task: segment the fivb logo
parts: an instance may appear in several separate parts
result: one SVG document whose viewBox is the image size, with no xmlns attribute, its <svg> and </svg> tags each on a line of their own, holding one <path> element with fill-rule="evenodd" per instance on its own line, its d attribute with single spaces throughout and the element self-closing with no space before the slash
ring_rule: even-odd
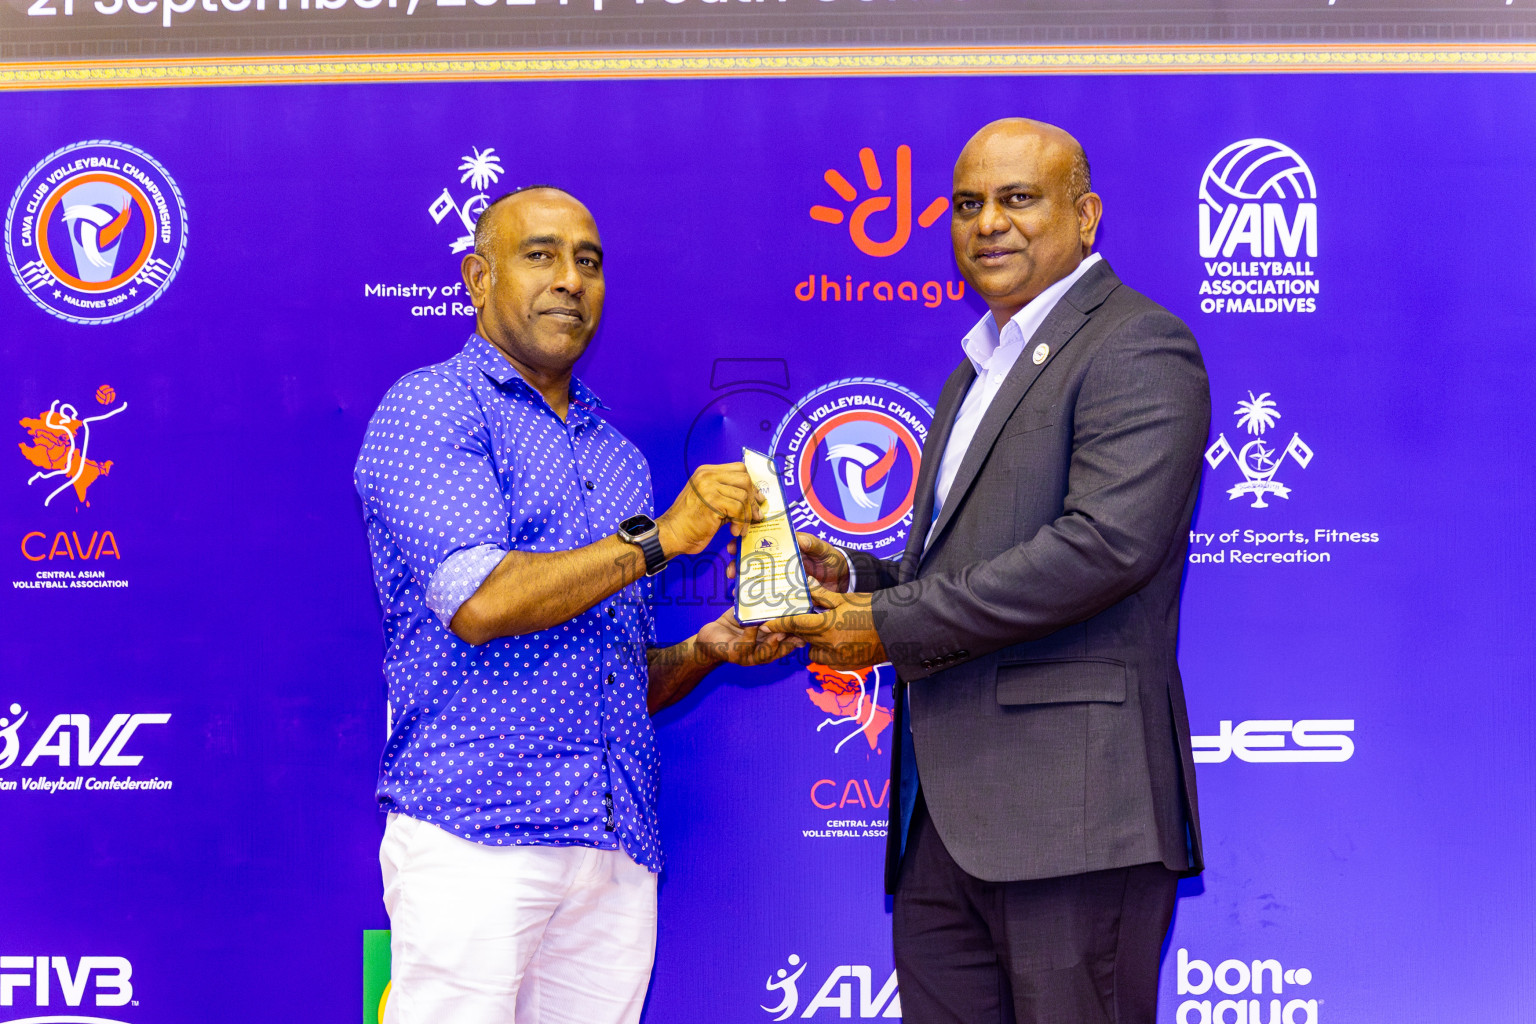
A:
<svg viewBox="0 0 1536 1024">
<path fill-rule="evenodd" d="M 823 1010 L 835 1011 L 838 1018 L 879 1019 L 900 1019 L 902 1015 L 896 973 L 893 969 L 882 986 L 875 990 L 873 969 L 866 965 L 838 965 L 829 971 L 816 994 L 801 1011 L 798 984 L 810 965 L 796 953 L 787 958 L 787 967 L 780 968 L 766 980 L 765 989 L 781 996 L 779 1003 L 773 1006 L 759 1005 L 761 1009 L 774 1016 L 773 1021 L 784 1021 L 797 1016 L 801 1019 L 814 1018 Z"/>
<path fill-rule="evenodd" d="M 127 958 L 116 956 L 82 956 L 74 959 L 64 956 L 32 956 L 0 955 L 0 1007 L 80 1007 L 84 1005 L 99 1007 L 117 1007 L 129 1004 L 133 997 L 132 964 Z M 94 1024 L 119 1024 L 114 1021 L 95 1016 L 64 1015 L 22 1018 L 13 1024 L 33 1022 L 90 1022 Z"/>
<path fill-rule="evenodd" d="M 1187 949 L 1180 948 L 1177 957 L 1177 995 L 1182 996 L 1203 996 L 1215 989 L 1227 998 L 1183 999 L 1175 1013 L 1175 1024 L 1319 1024 L 1319 999 L 1285 998 L 1289 986 L 1302 987 L 1312 984 L 1312 972 L 1307 968 L 1285 968 L 1275 959 L 1244 961 L 1233 959 L 1223 960 L 1213 968 L 1207 961 L 1190 958 Z"/>
<path fill-rule="evenodd" d="M 1316 182 L 1310 169 L 1297 152 L 1280 141 L 1252 137 L 1232 144 L 1220 151 L 1205 168 L 1198 190 L 1199 250 L 1206 276 L 1199 290 L 1202 312 L 1313 312 L 1320 286 L 1310 259 L 1318 256 L 1318 215 Z"/>
<path fill-rule="evenodd" d="M 1229 720 L 1222 720 L 1216 736 L 1190 736 L 1195 763 L 1221 763 L 1236 755 L 1239 760 L 1252 763 L 1335 763 L 1349 760 L 1355 752 L 1353 740 L 1348 734 L 1355 730 L 1355 720 L 1249 720 L 1235 724 Z"/>
</svg>

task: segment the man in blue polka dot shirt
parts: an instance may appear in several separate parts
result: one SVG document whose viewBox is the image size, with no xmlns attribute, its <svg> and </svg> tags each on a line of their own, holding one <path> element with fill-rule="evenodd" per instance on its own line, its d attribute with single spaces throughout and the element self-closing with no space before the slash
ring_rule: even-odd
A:
<svg viewBox="0 0 1536 1024">
<path fill-rule="evenodd" d="M 649 713 L 681 698 L 721 661 L 758 665 L 790 652 L 801 641 L 738 626 L 729 610 L 684 643 L 659 649 L 643 591 L 644 578 L 676 554 L 701 552 L 724 523 L 760 518 L 759 498 L 743 465 L 701 466 L 669 510 L 654 521 L 649 466 L 638 450 L 599 414 L 603 403 L 571 373 L 598 326 L 604 298 L 603 252 L 594 220 L 584 205 L 560 189 L 538 185 L 504 196 L 483 212 L 462 274 L 477 313 L 476 334 L 449 360 L 408 374 L 389 390 L 371 421 L 355 469 L 383 613 L 390 724 L 377 796 L 389 813 L 381 854 L 385 901 L 392 923 L 393 982 L 384 1013 L 386 1024 L 617 1024 L 638 1021 L 650 977 L 656 929 L 656 875 L 662 864 L 656 821 L 656 749 Z"/>
</svg>

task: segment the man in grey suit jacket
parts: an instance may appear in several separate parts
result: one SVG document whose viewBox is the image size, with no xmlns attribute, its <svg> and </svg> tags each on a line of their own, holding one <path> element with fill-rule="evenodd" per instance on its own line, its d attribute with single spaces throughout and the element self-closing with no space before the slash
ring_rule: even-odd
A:
<svg viewBox="0 0 1536 1024">
<path fill-rule="evenodd" d="M 899 678 L 887 884 L 895 896 L 893 924 L 904 1019 L 911 1023 L 1153 1024 L 1161 946 L 1171 920 L 1177 878 L 1201 871 L 1202 859 L 1188 721 L 1176 658 L 1179 592 L 1209 419 L 1208 383 L 1196 341 L 1180 319 L 1123 284 L 1092 248 L 1102 210 L 1081 146 L 1062 129 L 1010 118 L 987 126 L 968 142 L 955 168 L 952 239 L 957 265 L 991 311 L 964 340 L 965 356 L 945 383 L 922 461 L 909 543 L 900 562 L 884 562 L 800 535 L 807 568 L 822 583 L 821 612 L 766 625 L 810 639 L 812 659 L 846 667 L 890 659 Z"/>
</svg>

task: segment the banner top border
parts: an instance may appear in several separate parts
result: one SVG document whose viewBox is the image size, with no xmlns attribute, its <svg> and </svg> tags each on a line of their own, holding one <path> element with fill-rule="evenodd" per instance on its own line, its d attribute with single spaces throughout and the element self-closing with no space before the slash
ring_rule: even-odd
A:
<svg viewBox="0 0 1536 1024">
<path fill-rule="evenodd" d="M 1182 45 L 1108 46 L 738 49 L 389 54 L 319 54 L 268 56 L 134 58 L 0 63 L 0 91 L 104 88 L 319 83 L 885 76 L 889 77 L 1042 74 L 1536 72 L 1536 44 L 1395 45 L 1334 45 L 1277 44 L 1262 46 Z"/>
</svg>

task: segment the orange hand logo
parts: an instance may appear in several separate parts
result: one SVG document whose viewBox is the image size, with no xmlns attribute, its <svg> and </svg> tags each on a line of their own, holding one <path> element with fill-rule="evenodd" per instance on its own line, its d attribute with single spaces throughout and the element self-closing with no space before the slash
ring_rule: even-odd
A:
<svg viewBox="0 0 1536 1024">
<path fill-rule="evenodd" d="M 875 195 L 865 199 L 854 208 L 849 223 L 849 235 L 860 251 L 875 257 L 890 256 L 901 250 L 910 239 L 912 224 L 911 148 L 905 144 L 897 146 L 896 159 L 895 204 L 896 226 L 891 238 L 878 242 L 869 236 L 866 227 L 870 216 L 892 208 L 893 196 Z M 858 152 L 865 184 L 872 191 L 881 190 L 883 179 L 873 149 L 865 147 Z M 855 202 L 859 191 L 837 169 L 827 169 L 823 178 L 845 202 Z M 948 208 L 949 200 L 941 196 L 934 199 L 916 219 L 923 228 L 931 227 Z M 834 225 L 843 223 L 844 211 L 832 207 L 813 205 L 809 216 L 818 221 Z"/>
</svg>

